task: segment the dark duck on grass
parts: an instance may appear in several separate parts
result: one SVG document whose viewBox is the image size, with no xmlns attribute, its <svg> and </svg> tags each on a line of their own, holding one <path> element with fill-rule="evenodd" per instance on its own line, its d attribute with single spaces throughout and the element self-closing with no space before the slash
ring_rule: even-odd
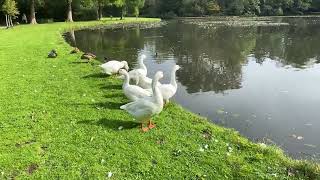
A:
<svg viewBox="0 0 320 180">
<path fill-rule="evenodd" d="M 48 55 L 48 58 L 56 58 L 58 55 L 56 50 L 54 49 L 50 51 Z"/>
<path fill-rule="evenodd" d="M 84 53 L 81 57 L 82 60 L 86 60 L 87 62 L 91 61 L 91 60 L 96 58 L 96 55 L 95 55 L 91 53 Z"/>
<path fill-rule="evenodd" d="M 80 51 L 76 46 L 74 49 L 70 51 L 70 54 L 75 54 L 80 52 Z"/>
</svg>

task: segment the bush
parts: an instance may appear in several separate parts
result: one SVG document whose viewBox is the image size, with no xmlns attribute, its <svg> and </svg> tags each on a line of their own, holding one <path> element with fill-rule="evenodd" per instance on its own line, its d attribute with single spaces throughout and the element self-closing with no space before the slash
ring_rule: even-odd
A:
<svg viewBox="0 0 320 180">
<path fill-rule="evenodd" d="M 38 17 L 37 22 L 41 24 L 44 23 L 53 23 L 54 22 L 53 18 L 41 18 L 39 19 Z"/>
<path fill-rule="evenodd" d="M 177 17 L 177 15 L 172 11 L 170 11 L 166 13 L 161 16 L 161 18 L 166 19 L 172 19 Z"/>
<path fill-rule="evenodd" d="M 74 19 L 78 21 L 82 21 L 95 20 L 97 19 L 97 10 L 95 9 L 81 8 L 75 12 L 74 13 Z"/>
</svg>

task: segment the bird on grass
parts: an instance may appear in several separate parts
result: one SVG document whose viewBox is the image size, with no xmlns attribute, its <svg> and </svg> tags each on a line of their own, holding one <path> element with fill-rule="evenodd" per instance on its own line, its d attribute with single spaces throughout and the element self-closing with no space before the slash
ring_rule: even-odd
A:
<svg viewBox="0 0 320 180">
<path fill-rule="evenodd" d="M 159 88 L 162 94 L 164 101 L 165 104 L 169 103 L 170 98 L 172 98 L 175 94 L 177 90 L 176 73 L 176 71 L 180 69 L 180 67 L 179 65 L 175 65 L 172 70 L 171 73 L 171 79 L 169 84 L 161 84 L 160 83 Z"/>
<path fill-rule="evenodd" d="M 127 62 L 125 61 L 120 61 L 113 60 L 109 61 L 101 65 L 100 66 L 106 74 L 111 75 L 120 73 L 119 72 L 119 70 L 124 68 L 127 72 L 129 69 L 129 67 Z"/>
<path fill-rule="evenodd" d="M 138 84 L 139 78 L 139 76 L 146 76 L 147 74 L 147 68 L 144 63 L 144 59 L 146 59 L 146 56 L 143 54 L 138 60 L 138 64 L 137 68 L 134 69 L 128 72 L 130 77 L 130 79 L 134 80 L 135 83 Z"/>
<path fill-rule="evenodd" d="M 130 85 L 130 79 L 129 75 L 127 71 L 123 69 L 120 69 L 119 72 L 119 74 L 124 76 L 125 77 L 122 88 L 125 95 L 129 100 L 134 101 L 138 100 L 140 98 L 147 97 L 152 95 L 152 92 L 149 91 L 138 86 L 134 85 Z"/>
<path fill-rule="evenodd" d="M 152 82 L 152 90 L 153 94 L 151 97 L 147 97 L 141 98 L 133 102 L 131 102 L 120 107 L 120 109 L 122 109 L 126 111 L 134 117 L 137 121 L 141 123 L 141 129 L 144 133 L 156 127 L 156 125 L 152 122 L 151 118 L 161 113 L 163 109 L 163 98 L 159 88 L 157 85 L 158 81 L 163 78 L 163 73 L 162 71 L 158 71 L 155 75 Z M 149 123 L 147 127 L 143 127 L 145 123 Z"/>
<path fill-rule="evenodd" d="M 90 62 L 91 60 L 96 58 L 96 55 L 95 55 L 91 53 L 84 53 L 81 57 L 82 60 L 86 60 L 86 62 Z"/>
</svg>

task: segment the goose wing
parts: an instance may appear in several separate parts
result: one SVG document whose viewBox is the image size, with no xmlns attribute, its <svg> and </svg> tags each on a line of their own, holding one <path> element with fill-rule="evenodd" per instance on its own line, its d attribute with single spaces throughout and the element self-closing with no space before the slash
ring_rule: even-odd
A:
<svg viewBox="0 0 320 180">
<path fill-rule="evenodd" d="M 120 109 L 126 110 L 129 114 L 133 115 L 136 119 L 140 120 L 145 118 L 149 118 L 150 117 L 155 113 L 156 105 L 153 103 L 152 98 L 145 98 L 141 99 L 136 100 L 138 101 L 131 102 L 120 107 Z"/>
<path fill-rule="evenodd" d="M 137 96 L 139 98 L 147 97 L 148 96 L 152 96 L 152 92 L 149 91 L 142 88 L 138 86 L 132 85 L 131 85 L 126 89 L 126 93 L 130 94 L 134 96 Z"/>
<path fill-rule="evenodd" d="M 170 84 L 161 84 L 163 85 L 159 85 L 159 88 L 162 94 L 164 99 L 168 99 L 172 97 L 176 92 L 176 88 Z"/>
</svg>

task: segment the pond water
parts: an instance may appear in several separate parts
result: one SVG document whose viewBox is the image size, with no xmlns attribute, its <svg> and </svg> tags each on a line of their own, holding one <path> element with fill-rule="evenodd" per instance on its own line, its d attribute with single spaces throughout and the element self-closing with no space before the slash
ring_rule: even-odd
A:
<svg viewBox="0 0 320 180">
<path fill-rule="evenodd" d="M 216 17 L 208 19 L 183 19 L 168 21 L 165 25 L 155 28 L 145 28 L 137 26 L 132 28 L 83 30 L 75 31 L 74 38 L 67 34 L 66 38 L 69 43 L 83 51 L 95 53 L 100 59 L 107 57 L 108 59 L 127 60 L 132 68 L 136 63 L 137 58 L 143 54 L 148 55 L 145 63 L 149 71 L 147 76 L 152 77 L 157 70 L 163 70 L 166 76 L 162 82 L 169 82 L 170 71 L 174 64 L 179 64 L 182 68 L 177 74 L 179 88 L 173 100 L 186 108 L 207 118 L 215 123 L 235 129 L 245 136 L 255 141 L 278 145 L 293 157 L 298 158 L 319 160 L 320 154 L 320 63 L 320 22 L 320 18 L 315 17 L 277 18 L 245 18 L 241 19 Z"/>
</svg>

